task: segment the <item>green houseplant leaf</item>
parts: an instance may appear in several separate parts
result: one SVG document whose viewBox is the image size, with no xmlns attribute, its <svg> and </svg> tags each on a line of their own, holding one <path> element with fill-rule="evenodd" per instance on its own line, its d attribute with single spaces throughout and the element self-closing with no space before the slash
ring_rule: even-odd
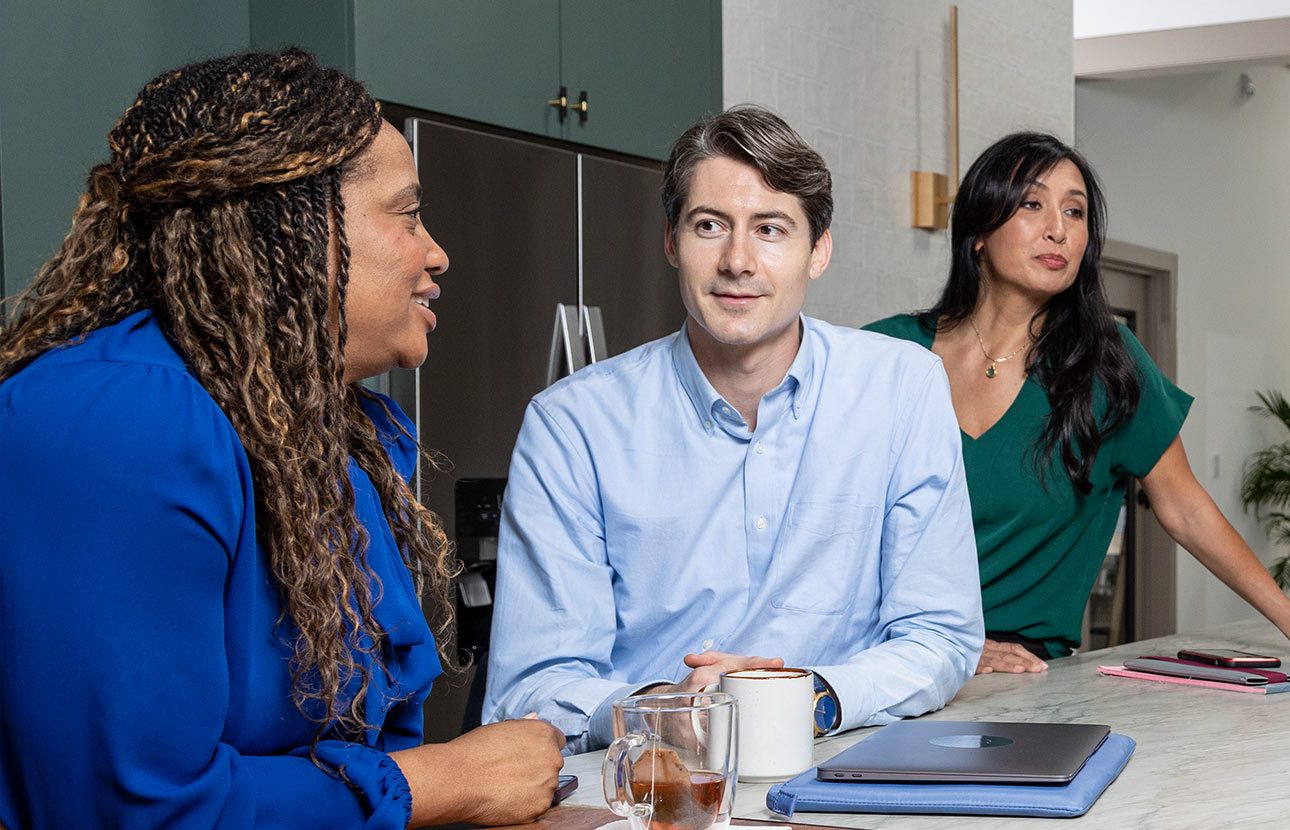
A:
<svg viewBox="0 0 1290 830">
<path fill-rule="evenodd" d="M 1290 439 L 1251 454 L 1245 465 L 1240 495 L 1246 512 L 1253 508 L 1255 516 L 1261 521 L 1270 539 L 1279 544 L 1290 544 Z M 1290 432 L 1290 403 L 1278 390 L 1257 393 L 1261 405 L 1249 407 L 1252 411 L 1277 420 Z M 1276 582 L 1284 589 L 1290 587 L 1290 554 L 1273 562 L 1269 569 Z"/>
</svg>

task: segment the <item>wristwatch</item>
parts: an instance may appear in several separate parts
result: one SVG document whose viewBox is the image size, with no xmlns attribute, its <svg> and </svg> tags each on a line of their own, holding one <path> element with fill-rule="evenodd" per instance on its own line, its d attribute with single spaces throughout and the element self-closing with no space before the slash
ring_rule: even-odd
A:
<svg viewBox="0 0 1290 830">
<path fill-rule="evenodd" d="M 814 678 L 815 698 L 815 706 L 814 715 L 815 727 L 814 732 L 817 737 L 826 734 L 836 728 L 840 721 L 840 707 L 836 696 L 829 685 L 817 674 Z"/>
</svg>

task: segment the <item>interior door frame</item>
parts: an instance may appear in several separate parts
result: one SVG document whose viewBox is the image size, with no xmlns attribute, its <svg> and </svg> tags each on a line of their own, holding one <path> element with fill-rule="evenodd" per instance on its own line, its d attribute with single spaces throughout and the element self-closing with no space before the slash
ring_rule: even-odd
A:
<svg viewBox="0 0 1290 830">
<path fill-rule="evenodd" d="M 1176 294 L 1178 258 L 1176 254 L 1117 240 L 1107 240 L 1102 252 L 1101 264 L 1146 277 L 1148 308 L 1138 319 L 1138 334 L 1161 372 L 1176 383 L 1177 370 Z M 1134 530 L 1134 543 L 1137 555 L 1133 602 L 1134 621 L 1131 639 L 1139 640 L 1175 633 L 1177 626 L 1177 545 L 1155 518 L 1145 516 L 1149 509 L 1142 506 L 1143 499 L 1139 499 Z"/>
</svg>

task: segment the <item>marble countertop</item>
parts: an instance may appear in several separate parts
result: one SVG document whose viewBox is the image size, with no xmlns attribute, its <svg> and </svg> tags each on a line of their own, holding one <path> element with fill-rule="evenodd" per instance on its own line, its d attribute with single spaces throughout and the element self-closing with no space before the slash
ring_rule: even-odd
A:
<svg viewBox="0 0 1290 830">
<path fill-rule="evenodd" d="M 1087 814 L 1077 819 L 1062 819 L 814 813 L 796 812 L 794 823 L 897 830 L 938 830 L 942 828 L 1037 828 L 1045 825 L 1087 828 L 1256 828 L 1288 826 L 1290 809 L 1290 693 L 1268 695 L 1234 692 L 1098 675 L 1097 665 L 1119 665 L 1124 659 L 1149 654 L 1173 655 L 1181 647 L 1215 646 L 1290 657 L 1290 644 L 1268 621 L 1259 618 L 1185 634 L 1177 634 L 1052 661 L 1046 673 L 1022 675 L 991 674 L 973 677 L 944 710 L 924 716 L 929 719 L 1104 723 L 1137 741 L 1137 749 L 1125 769 Z M 580 775 L 581 785 L 568 802 L 604 806 L 599 777 L 603 750 L 567 758 L 565 771 Z M 766 784 L 739 783 L 733 812 L 736 819 L 784 820 L 765 808 Z M 816 741 L 814 761 L 820 763 L 873 731 L 861 729 Z"/>
</svg>

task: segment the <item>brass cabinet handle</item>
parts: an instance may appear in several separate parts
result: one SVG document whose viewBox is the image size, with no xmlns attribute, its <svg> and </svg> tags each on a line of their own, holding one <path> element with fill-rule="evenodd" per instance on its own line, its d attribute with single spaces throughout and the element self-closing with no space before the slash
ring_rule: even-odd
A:
<svg viewBox="0 0 1290 830">
<path fill-rule="evenodd" d="M 568 109 L 579 112 L 579 123 L 586 123 L 588 118 L 589 106 L 587 91 L 583 90 L 580 93 L 578 104 L 569 105 Z"/>
<path fill-rule="evenodd" d="M 568 112 L 573 111 L 579 113 L 579 123 L 586 123 L 588 118 L 589 106 L 588 96 L 585 90 L 580 91 L 579 101 L 575 103 L 569 103 L 567 87 L 561 86 L 559 90 L 559 97 L 544 102 L 557 110 L 559 122 L 563 122 Z"/>
<path fill-rule="evenodd" d="M 547 100 L 546 105 L 556 108 L 558 112 L 558 120 L 563 123 L 569 108 L 567 93 L 567 87 L 561 86 L 559 89 L 558 98 Z"/>
</svg>

